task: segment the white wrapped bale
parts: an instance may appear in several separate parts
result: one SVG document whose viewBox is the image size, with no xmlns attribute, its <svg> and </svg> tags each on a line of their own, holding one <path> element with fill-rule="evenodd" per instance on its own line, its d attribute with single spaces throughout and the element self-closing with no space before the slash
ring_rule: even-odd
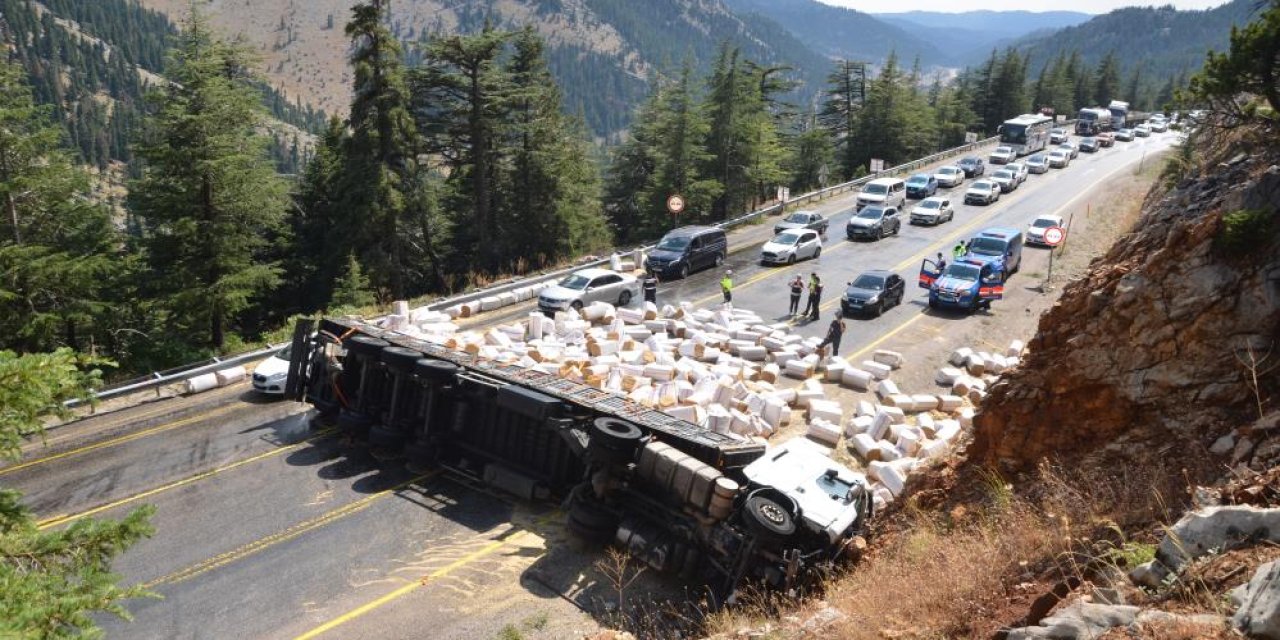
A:
<svg viewBox="0 0 1280 640">
<path fill-rule="evenodd" d="M 963 405 L 964 400 L 960 396 L 947 394 L 939 396 L 939 410 L 947 412 L 951 412 L 959 410 Z"/>
<path fill-rule="evenodd" d="M 234 366 L 216 371 L 215 374 L 218 386 L 225 386 L 243 380 L 248 375 L 244 366 Z"/>
<path fill-rule="evenodd" d="M 966 360 L 965 365 L 966 369 L 971 376 L 982 376 L 986 371 L 986 361 L 980 354 L 971 354 Z"/>
<path fill-rule="evenodd" d="M 856 435 L 867 433 L 871 428 L 875 419 L 871 416 L 856 416 L 849 421 L 845 429 L 845 435 L 848 437 L 853 437 Z"/>
<path fill-rule="evenodd" d="M 969 390 L 968 398 L 971 403 L 978 406 L 986 396 L 986 392 L 977 388 Z"/>
<path fill-rule="evenodd" d="M 877 380 L 884 380 L 888 378 L 892 371 L 891 367 L 871 360 L 865 360 L 860 363 L 860 367 L 870 373 Z"/>
<path fill-rule="evenodd" d="M 795 389 L 796 397 L 796 405 L 802 408 L 808 408 L 809 402 L 816 399 L 820 400 L 825 398 L 825 392 L 821 385 L 818 381 L 806 379 L 803 385 Z"/>
<path fill-rule="evenodd" d="M 1013 340 L 1006 349 L 1004 355 L 1010 358 L 1020 358 L 1024 348 L 1024 343 L 1020 340 Z"/>
<path fill-rule="evenodd" d="M 610 255 L 609 260 L 610 269 L 616 272 L 622 271 L 622 262 L 621 257 L 618 253 L 614 253 Z"/>
<path fill-rule="evenodd" d="M 722 406 L 717 404 L 712 404 L 707 407 L 708 428 L 717 433 L 726 434 L 730 432 L 730 427 L 733 421 L 733 417 L 729 410 Z"/>
<path fill-rule="evenodd" d="M 802 359 L 794 359 L 786 361 L 785 372 L 787 376 L 799 379 L 806 379 L 814 375 L 814 368 L 813 364 Z"/>
<path fill-rule="evenodd" d="M 961 428 L 959 421 L 951 419 L 938 421 L 938 427 L 933 439 L 944 441 L 950 441 L 956 437 L 960 432 Z"/>
<path fill-rule="evenodd" d="M 881 461 L 892 461 L 897 460 L 903 457 L 902 452 L 891 442 L 887 440 L 879 440 L 876 445 L 876 452 L 871 456 Z"/>
<path fill-rule="evenodd" d="M 898 497 L 905 489 L 906 478 L 897 467 L 885 462 L 876 461 L 869 464 L 869 475 L 873 476 L 879 482 L 891 493 L 894 498 Z"/>
<path fill-rule="evenodd" d="M 894 394 L 882 398 L 883 405 L 899 409 L 903 412 L 913 412 L 915 408 L 914 402 L 911 396 L 906 394 Z"/>
<path fill-rule="evenodd" d="M 966 428 L 972 428 L 975 412 L 973 408 L 969 407 L 963 407 L 958 413 L 958 420 L 962 427 Z"/>
<path fill-rule="evenodd" d="M 642 307 L 643 317 L 645 321 L 650 321 L 658 319 L 659 312 L 658 308 L 654 302 L 644 301 Z"/>
<path fill-rule="evenodd" d="M 951 367 L 942 367 L 937 373 L 935 377 L 936 383 L 950 388 L 954 383 L 965 375 L 963 371 L 957 368 Z"/>
<path fill-rule="evenodd" d="M 847 367 L 842 371 L 841 384 L 843 386 L 864 391 L 869 390 L 874 379 L 871 373 L 855 367 Z"/>
<path fill-rule="evenodd" d="M 455 304 L 446 308 L 444 312 L 448 315 L 450 319 L 456 319 L 463 316 L 463 304 Z"/>
<path fill-rule="evenodd" d="M 915 394 L 911 396 L 914 403 L 914 410 L 917 412 L 937 410 L 939 406 L 938 397 L 930 394 Z"/>
<path fill-rule="evenodd" d="M 755 345 L 741 347 L 738 354 L 742 359 L 754 362 L 762 362 L 767 359 L 768 352 L 764 347 Z M 773 378 L 776 379 L 776 373 Z"/>
<path fill-rule="evenodd" d="M 882 406 L 879 411 L 888 415 L 892 423 L 897 424 L 905 422 L 905 413 L 899 407 Z"/>
<path fill-rule="evenodd" d="M 856 405 L 856 416 L 873 416 L 876 412 L 876 408 L 875 404 L 867 400 L 859 400 Z"/>
<path fill-rule="evenodd" d="M 887 434 L 889 428 L 893 421 L 890 415 L 883 410 L 877 412 L 873 419 L 872 423 L 866 433 L 870 437 L 875 440 L 879 440 Z"/>
<path fill-rule="evenodd" d="M 894 381 L 887 379 L 883 379 L 879 381 L 876 392 L 877 397 L 882 400 L 893 395 L 898 395 L 902 393 L 897 385 Z"/>
<path fill-rule="evenodd" d="M 873 451 L 878 452 L 877 440 L 866 433 L 857 433 L 852 436 L 852 443 L 855 450 L 862 458 L 868 459 Z"/>
<path fill-rule="evenodd" d="M 498 308 L 502 305 L 502 298 L 495 295 L 483 297 L 479 300 L 479 311 L 489 311 Z"/>
<path fill-rule="evenodd" d="M 916 418 L 916 425 L 924 435 L 932 437 L 936 431 L 936 424 L 932 416 L 928 413 L 920 413 Z"/>
<path fill-rule="evenodd" d="M 185 382 L 185 390 L 187 394 L 191 394 L 198 393 L 218 387 L 218 379 L 215 373 L 211 372 L 189 378 Z"/>
<path fill-rule="evenodd" d="M 818 399 L 811 399 L 808 404 L 808 418 L 811 422 L 816 420 L 820 420 L 832 423 L 838 425 L 843 422 L 843 410 L 840 404 L 834 401 Z"/>
<path fill-rule="evenodd" d="M 889 350 L 876 350 L 873 354 L 874 361 L 888 366 L 895 370 L 901 367 L 904 363 L 904 359 L 901 353 Z"/>
<path fill-rule="evenodd" d="M 893 502 L 895 498 L 891 492 L 881 484 L 877 483 L 874 487 L 873 492 L 873 500 L 875 511 L 879 512 Z"/>
<path fill-rule="evenodd" d="M 784 350 L 782 351 L 774 352 L 773 355 L 774 361 L 777 365 L 785 370 L 786 364 L 792 361 L 800 359 L 800 354 L 791 350 Z"/>
<path fill-rule="evenodd" d="M 949 363 L 956 367 L 965 367 L 967 364 L 970 357 L 974 352 L 969 347 L 963 347 L 953 351 L 948 360 Z"/>
<path fill-rule="evenodd" d="M 837 358 L 832 358 L 824 363 L 825 375 L 825 381 L 839 384 L 843 380 L 843 371 L 849 367 L 844 360 Z"/>
<path fill-rule="evenodd" d="M 908 456 L 915 455 L 920 448 L 921 440 L 921 435 L 913 430 L 903 430 L 898 435 L 896 442 L 897 447 Z"/>
<path fill-rule="evenodd" d="M 919 454 L 921 458 L 927 459 L 940 457 L 946 453 L 950 446 L 949 442 L 941 440 L 929 440 L 924 442 L 920 448 Z"/>
<path fill-rule="evenodd" d="M 768 363 L 760 368 L 760 380 L 766 382 L 772 383 L 776 382 L 780 372 L 780 366 L 776 363 Z"/>
<path fill-rule="evenodd" d="M 807 435 L 812 438 L 834 447 L 838 444 L 841 434 L 840 428 L 836 425 L 820 419 L 815 421 L 811 421 L 808 427 Z"/>
</svg>

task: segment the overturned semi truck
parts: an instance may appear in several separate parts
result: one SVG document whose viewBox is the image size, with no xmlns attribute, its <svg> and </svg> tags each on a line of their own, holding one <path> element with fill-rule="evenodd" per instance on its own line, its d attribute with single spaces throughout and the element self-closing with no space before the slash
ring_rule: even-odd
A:
<svg viewBox="0 0 1280 640">
<path fill-rule="evenodd" d="M 566 528 L 585 542 L 615 544 L 657 569 L 705 583 L 722 601 L 730 601 L 738 587 L 748 581 L 791 592 L 809 590 L 838 564 L 856 557 L 874 508 L 866 477 L 831 460 L 819 444 L 800 438 L 773 448 L 711 431 L 605 391 L 536 370 L 481 360 L 475 356 L 352 319 L 302 320 L 295 328 L 286 396 L 313 405 L 317 419 L 378 450 L 402 455 L 411 468 L 447 468 L 529 500 L 557 501 L 567 505 Z"/>
</svg>

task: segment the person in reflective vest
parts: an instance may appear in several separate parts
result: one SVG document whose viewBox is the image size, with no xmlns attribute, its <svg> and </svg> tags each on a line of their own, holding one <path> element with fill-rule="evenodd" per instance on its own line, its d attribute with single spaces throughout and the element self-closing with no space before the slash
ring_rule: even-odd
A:
<svg viewBox="0 0 1280 640">
<path fill-rule="evenodd" d="M 809 294 L 805 314 L 812 321 L 818 320 L 822 289 L 822 283 L 816 273 L 811 273 L 809 288 Z"/>
<path fill-rule="evenodd" d="M 967 248 L 963 242 L 958 241 L 952 251 L 953 259 L 958 260 L 964 256 L 967 252 Z"/>
<path fill-rule="evenodd" d="M 731 278 L 732 274 L 732 270 L 727 270 L 724 275 L 724 276 L 720 282 L 724 302 L 727 303 L 731 302 L 732 296 L 732 288 L 733 284 Z"/>
<path fill-rule="evenodd" d="M 656 304 L 656 298 L 658 279 L 653 273 L 647 273 L 644 278 L 643 283 L 644 300 L 647 302 Z"/>
</svg>

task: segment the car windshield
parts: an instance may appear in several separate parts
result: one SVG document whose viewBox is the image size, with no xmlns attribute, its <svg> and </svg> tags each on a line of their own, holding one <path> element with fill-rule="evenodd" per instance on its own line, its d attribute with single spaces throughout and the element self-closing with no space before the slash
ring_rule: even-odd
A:
<svg viewBox="0 0 1280 640">
<path fill-rule="evenodd" d="M 850 285 L 854 288 L 872 290 L 882 290 L 884 286 L 884 277 L 867 274 L 862 274 Z"/>
<path fill-rule="evenodd" d="M 871 184 L 866 186 L 863 190 L 865 193 L 874 194 L 883 194 L 887 192 L 887 188 L 886 185 L 880 184 Z"/>
<path fill-rule="evenodd" d="M 996 172 L 992 177 L 999 178 L 1008 179 L 1012 179 L 1015 175 L 1011 172 L 1006 170 L 1002 170 Z"/>
<path fill-rule="evenodd" d="M 927 184 L 929 177 L 924 175 L 916 175 L 907 180 L 907 184 L 916 185 L 923 184 Z"/>
<path fill-rule="evenodd" d="M 787 222 L 806 224 L 810 221 L 810 214 L 797 212 L 790 215 L 783 220 Z"/>
<path fill-rule="evenodd" d="M 784 232 L 773 239 L 772 242 L 776 244 L 789 245 L 794 245 L 799 241 L 800 235 L 796 233 Z"/>
<path fill-rule="evenodd" d="M 655 248 L 659 250 L 674 251 L 683 251 L 690 243 L 690 238 L 686 237 L 666 237 L 661 240 Z"/>
<path fill-rule="evenodd" d="M 958 163 L 961 165 L 977 165 L 977 158 L 964 158 Z"/>
<path fill-rule="evenodd" d="M 869 207 L 864 209 L 856 215 L 858 218 L 867 219 L 878 219 L 883 216 L 884 210 L 877 207 Z"/>
<path fill-rule="evenodd" d="M 944 273 L 946 277 L 954 278 L 964 280 L 975 281 L 979 278 L 980 270 L 979 266 L 961 263 L 953 263 L 948 265 Z"/>
<path fill-rule="evenodd" d="M 995 153 L 1007 154 L 1012 152 L 1012 148 L 1005 146 L 1000 146 L 995 149 Z"/>
<path fill-rule="evenodd" d="M 990 190 L 994 186 L 990 183 L 985 181 L 974 182 L 970 189 L 977 190 Z"/>
<path fill-rule="evenodd" d="M 1037 154 L 1028 159 L 1028 163 L 1043 163 L 1045 159 L 1043 155 Z"/>
<path fill-rule="evenodd" d="M 970 252 L 981 255 L 988 255 L 992 256 L 1003 255 L 1005 247 L 1005 241 L 995 238 L 980 237 L 973 239 L 969 247 Z"/>
<path fill-rule="evenodd" d="M 1061 158 L 1065 156 L 1065 152 L 1058 150 L 1053 151 L 1049 154 L 1051 158 Z"/>
<path fill-rule="evenodd" d="M 277 353 L 275 357 L 285 360 L 291 360 L 291 349 L 292 345 L 286 347 Z"/>
<path fill-rule="evenodd" d="M 940 201 L 934 200 L 925 200 L 920 203 L 919 207 L 926 209 L 935 209 L 940 208 Z"/>
<path fill-rule="evenodd" d="M 590 279 L 580 274 L 573 274 L 560 281 L 559 286 L 569 289 L 578 290 L 584 290 L 590 281 Z"/>
<path fill-rule="evenodd" d="M 1010 163 L 1007 167 L 1008 170 L 1012 172 L 1017 172 L 1024 168 L 1021 163 Z"/>
<path fill-rule="evenodd" d="M 958 168 L 952 167 L 943 167 L 938 170 L 938 174 L 951 175 L 959 172 Z"/>
<path fill-rule="evenodd" d="M 1032 226 L 1035 228 L 1047 228 L 1052 227 L 1057 225 L 1056 221 L 1049 219 L 1039 218 L 1032 222 Z"/>
</svg>

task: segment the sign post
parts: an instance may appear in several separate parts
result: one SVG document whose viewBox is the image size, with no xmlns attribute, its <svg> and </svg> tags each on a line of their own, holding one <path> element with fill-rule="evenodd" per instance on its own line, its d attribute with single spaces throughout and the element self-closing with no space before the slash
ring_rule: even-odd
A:
<svg viewBox="0 0 1280 640">
<path fill-rule="evenodd" d="M 871 158 L 869 162 L 869 169 L 871 173 L 878 173 L 884 170 L 884 160 L 879 158 Z"/>
<path fill-rule="evenodd" d="M 678 194 L 671 194 L 666 201 L 666 207 L 672 217 L 673 229 L 676 224 L 676 219 L 680 213 L 685 209 L 685 200 Z"/>
<path fill-rule="evenodd" d="M 1056 226 L 1045 229 L 1043 236 L 1045 244 L 1049 245 L 1050 249 L 1048 268 L 1048 272 L 1043 290 L 1047 290 L 1052 277 L 1054 254 L 1057 247 L 1065 238 L 1067 232 L 1062 227 Z"/>
</svg>

